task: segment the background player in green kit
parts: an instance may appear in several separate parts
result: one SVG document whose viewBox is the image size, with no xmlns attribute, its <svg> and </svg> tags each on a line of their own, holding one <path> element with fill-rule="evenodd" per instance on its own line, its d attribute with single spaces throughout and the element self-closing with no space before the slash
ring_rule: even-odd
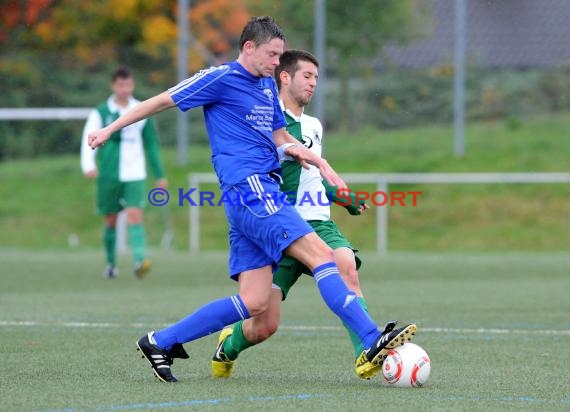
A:
<svg viewBox="0 0 570 412">
<path fill-rule="evenodd" d="M 291 195 L 291 201 L 305 220 L 312 226 L 315 231 L 334 251 L 334 257 L 342 277 L 349 289 L 355 292 L 360 305 L 367 311 L 367 306 L 360 287 L 357 269 L 361 263 L 349 241 L 342 235 L 337 226 L 331 219 L 327 195 L 334 194 L 335 189 L 322 180 L 318 170 L 313 167 L 306 169 L 290 159 L 282 162 L 282 191 Z M 322 125 L 318 119 L 307 115 L 303 112 L 304 108 L 310 101 L 317 83 L 318 71 L 318 62 L 314 56 L 307 52 L 298 50 L 288 50 L 280 58 L 280 64 L 274 72 L 287 122 L 287 131 L 308 148 L 320 157 L 322 152 Z M 269 309 L 264 314 L 237 323 L 221 331 L 217 350 L 212 360 L 212 374 L 216 377 L 229 377 L 232 372 L 235 360 L 241 351 L 268 338 L 277 330 L 280 320 L 280 301 L 285 299 L 290 288 L 303 273 L 311 273 L 302 263 L 286 255 L 280 262 L 273 281 L 278 288 L 273 291 Z M 380 368 L 362 360 L 361 355 L 364 349 L 357 335 L 345 324 L 350 336 L 356 357 L 355 371 L 358 376 L 365 379 L 374 375 Z M 369 207 L 363 203 L 358 205 L 353 197 L 351 204 L 346 206 L 350 214 L 357 215 Z M 388 328 L 393 328 L 393 323 L 388 323 Z"/>
<path fill-rule="evenodd" d="M 102 128 L 139 103 L 133 96 L 135 84 L 133 77 L 127 68 L 119 68 L 113 74 L 111 80 L 112 95 L 91 112 L 84 127 L 81 150 L 81 168 L 85 176 L 97 180 L 97 208 L 99 213 L 104 215 L 105 221 L 103 236 L 107 265 L 103 274 L 108 278 L 115 278 L 118 274 L 116 263 L 116 226 L 118 213 L 124 209 L 126 214 L 128 239 L 134 258 L 134 275 L 141 279 L 151 267 L 151 263 L 146 257 L 146 238 L 143 223 L 143 207 L 146 201 L 146 162 L 147 158 L 154 176 L 157 180 L 156 187 L 166 188 L 167 184 L 160 158 L 158 138 L 154 122 L 151 118 L 137 122 L 114 133 L 105 146 L 99 147 L 95 152 L 88 146 L 88 136 L 90 132 Z"/>
</svg>

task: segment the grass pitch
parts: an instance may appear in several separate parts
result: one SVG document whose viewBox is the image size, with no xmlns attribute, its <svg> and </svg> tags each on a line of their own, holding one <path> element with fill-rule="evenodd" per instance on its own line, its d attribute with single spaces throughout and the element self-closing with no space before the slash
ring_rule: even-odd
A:
<svg viewBox="0 0 570 412">
<path fill-rule="evenodd" d="M 354 375 L 352 350 L 346 333 L 321 301 L 311 278 L 303 277 L 284 304 L 282 328 L 270 341 L 246 351 L 239 358 L 234 376 L 227 381 L 209 378 L 209 362 L 215 348 L 217 334 L 186 345 L 191 359 L 174 363 L 173 372 L 181 382 L 169 385 L 156 381 L 147 362 L 139 358 L 134 343 L 145 332 L 175 321 L 213 298 L 235 293 L 236 285 L 226 277 L 226 257 L 221 254 L 154 254 L 154 269 L 146 280 L 138 281 L 132 276 L 127 255 L 121 257 L 120 278 L 110 281 L 102 278 L 101 252 L 51 253 L 1 251 L 0 306 L 1 411 L 102 411 L 141 410 L 288 411 L 293 410 L 330 411 L 407 410 L 436 411 L 561 411 L 570 409 L 568 370 L 570 362 L 570 256 L 557 254 L 458 255 L 394 254 L 384 257 L 365 255 L 360 279 L 373 317 L 380 323 L 393 318 L 416 321 L 419 329 L 414 341 L 426 349 L 432 360 L 431 378 L 423 389 L 400 389 L 383 386 L 379 376 L 370 381 L 361 381 Z"/>
</svg>

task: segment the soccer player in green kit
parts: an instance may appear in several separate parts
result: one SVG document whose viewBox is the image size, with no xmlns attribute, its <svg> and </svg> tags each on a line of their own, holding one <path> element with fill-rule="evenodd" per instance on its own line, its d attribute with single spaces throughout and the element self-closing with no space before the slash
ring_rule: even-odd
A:
<svg viewBox="0 0 570 412">
<path fill-rule="evenodd" d="M 283 192 L 292 195 L 291 201 L 304 219 L 312 226 L 315 231 L 334 251 L 334 257 L 344 282 L 355 294 L 360 305 L 367 311 L 367 305 L 360 287 L 358 272 L 361 262 L 355 254 L 356 250 L 341 233 L 336 224 L 331 220 L 328 194 L 332 201 L 339 200 L 335 195 L 336 189 L 324 181 L 316 168 L 304 169 L 300 164 L 289 159 L 281 159 L 283 181 L 280 188 Z M 274 73 L 287 123 L 287 131 L 304 145 L 321 157 L 323 128 L 319 120 L 304 113 L 304 108 L 311 100 L 318 79 L 318 61 L 311 53 L 299 50 L 287 50 L 280 58 L 280 64 Z M 230 377 L 239 353 L 249 347 L 266 340 L 277 330 L 280 320 L 280 304 L 286 297 L 291 287 L 303 273 L 311 274 L 309 270 L 297 260 L 286 255 L 280 262 L 273 280 L 274 288 L 269 309 L 262 315 L 241 321 L 232 326 L 224 328 L 220 335 L 216 352 L 212 360 L 212 373 L 214 377 Z M 379 371 L 380 366 L 373 365 L 361 356 L 364 349 L 358 337 L 345 323 L 355 354 L 355 372 L 361 379 L 368 379 Z M 357 203 L 352 194 L 352 201 L 348 206 L 343 193 L 342 203 L 351 215 L 359 215 L 369 207 L 363 202 Z M 389 322 L 386 327 L 390 329 L 395 326 L 395 322 Z"/>
<path fill-rule="evenodd" d="M 94 151 L 88 146 L 88 136 L 90 132 L 102 128 L 139 103 L 133 96 L 135 84 L 132 74 L 125 68 L 118 68 L 113 74 L 111 80 L 112 95 L 104 102 L 91 111 L 84 127 L 81 150 L 81 166 L 83 174 L 88 178 L 97 179 L 97 208 L 99 213 L 104 215 L 105 221 L 103 236 L 107 265 L 104 271 L 104 276 L 110 279 L 115 278 L 118 274 L 116 263 L 116 224 L 119 211 L 125 210 L 127 223 L 128 240 L 134 257 L 134 275 L 141 279 L 151 267 L 151 262 L 146 257 L 146 238 L 143 223 L 143 207 L 146 201 L 146 158 L 157 181 L 156 187 L 167 188 L 160 156 L 157 132 L 152 118 L 140 121 L 113 134 L 106 145 Z"/>
</svg>

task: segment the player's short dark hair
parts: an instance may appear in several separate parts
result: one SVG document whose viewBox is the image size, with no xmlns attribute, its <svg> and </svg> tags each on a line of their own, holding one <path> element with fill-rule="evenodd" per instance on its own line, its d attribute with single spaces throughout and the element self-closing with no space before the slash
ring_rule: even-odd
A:
<svg viewBox="0 0 570 412">
<path fill-rule="evenodd" d="M 118 67 L 113 73 L 111 77 L 112 82 L 113 82 L 118 79 L 127 79 L 132 77 L 131 71 L 128 68 L 124 67 Z"/>
<path fill-rule="evenodd" d="M 274 74 L 275 80 L 279 89 L 281 88 L 280 72 L 286 71 L 292 78 L 299 69 L 299 62 L 302 61 L 313 63 L 318 69 L 319 65 L 317 58 L 308 51 L 291 49 L 284 52 L 280 57 L 280 63 L 275 70 Z"/>
<path fill-rule="evenodd" d="M 256 45 L 267 43 L 275 38 L 285 41 L 285 36 L 282 30 L 272 17 L 266 16 L 261 17 L 252 17 L 242 31 L 239 42 L 240 52 L 243 48 L 244 44 L 248 41 L 252 41 Z"/>
</svg>

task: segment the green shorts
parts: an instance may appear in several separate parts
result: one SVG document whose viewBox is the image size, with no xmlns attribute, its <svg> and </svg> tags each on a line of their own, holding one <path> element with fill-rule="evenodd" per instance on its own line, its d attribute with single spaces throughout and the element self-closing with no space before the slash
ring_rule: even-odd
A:
<svg viewBox="0 0 570 412">
<path fill-rule="evenodd" d="M 285 256 L 279 263 L 279 265 L 273 276 L 273 283 L 281 289 L 284 301 L 290 289 L 302 274 L 306 274 L 311 275 L 311 271 L 307 267 L 297 260 L 289 256 Z M 319 237 L 325 241 L 332 249 L 336 249 L 344 247 L 351 249 L 355 254 L 356 268 L 359 269 L 361 265 L 361 260 L 355 253 L 358 252 L 342 234 L 335 223 L 330 221 L 308 221 Z"/>
<path fill-rule="evenodd" d="M 104 215 L 115 214 L 126 208 L 144 208 L 146 198 L 145 189 L 145 180 L 132 181 L 126 182 L 120 182 L 116 180 L 104 179 L 97 179 L 97 205 L 98 213 Z"/>
</svg>

